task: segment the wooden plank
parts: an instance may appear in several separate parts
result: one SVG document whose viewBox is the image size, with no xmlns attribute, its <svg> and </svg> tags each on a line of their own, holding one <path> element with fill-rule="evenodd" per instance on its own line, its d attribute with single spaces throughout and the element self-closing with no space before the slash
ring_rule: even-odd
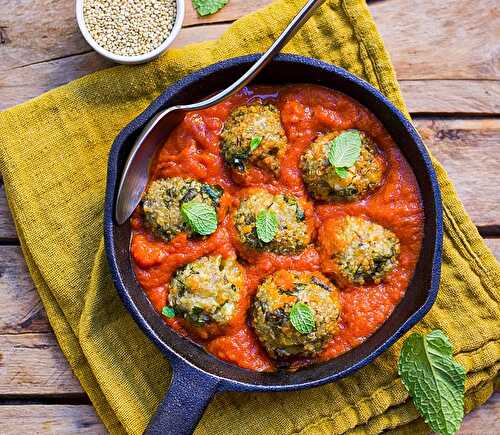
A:
<svg viewBox="0 0 500 435">
<path fill-rule="evenodd" d="M 500 31 L 496 23 L 498 12 L 495 1 L 489 0 L 474 1 L 474 14 L 470 13 L 471 1 L 463 0 L 435 2 L 431 0 L 416 2 L 409 0 L 388 0 L 370 3 L 370 8 L 379 29 L 387 44 L 401 79 L 500 79 L 497 51 L 500 39 Z M 0 70 L 11 69 L 15 67 L 80 53 L 89 49 L 79 33 L 74 17 L 74 7 L 72 3 L 61 0 L 0 0 L 0 7 L 3 12 L 0 21 L 6 41 Z M 267 4 L 271 0 L 261 0 L 249 2 L 245 0 L 232 0 L 226 8 L 211 17 L 197 17 L 189 3 L 184 25 L 189 26 L 232 21 Z"/>
<path fill-rule="evenodd" d="M 90 405 L 2 405 L 0 409 L 0 433 L 7 435 L 17 435 L 21 433 L 29 434 L 34 433 L 55 433 L 105 434 L 106 430 Z M 458 435 L 475 435 L 479 433 L 497 433 L 500 429 L 500 393 L 495 393 L 484 405 L 465 416 Z"/>
<path fill-rule="evenodd" d="M 495 119 L 417 119 L 416 124 L 426 144 L 437 159 L 441 162 L 448 173 L 467 211 L 477 226 L 500 226 L 500 209 L 498 205 L 498 186 L 500 182 L 500 161 L 498 157 L 500 138 L 500 119 Z"/>
<path fill-rule="evenodd" d="M 470 114 L 500 114 L 500 81 L 474 80 L 400 80 L 400 86 L 405 100 L 409 110 L 412 114 L 431 113 L 448 114 L 465 113 Z"/>
<path fill-rule="evenodd" d="M 500 81 L 456 80 L 400 80 L 402 92 L 410 112 L 414 114 L 429 113 L 453 114 L 457 113 L 478 114 L 500 114 Z M 97 70 L 112 66 L 113 64 L 95 53 L 91 52 L 76 56 L 72 56 L 5 72 L 5 78 L 0 77 L 0 110 L 13 106 Z M 196 29 L 195 33 L 182 33 L 178 41 L 178 45 L 185 45 L 184 42 L 196 41 L 195 37 L 203 38 L 203 34 Z M 217 25 L 206 29 L 214 33 L 218 32 L 221 26 Z M 1 86 L 4 79 L 9 85 Z"/>
<path fill-rule="evenodd" d="M 494 255 L 499 262 L 500 262 L 500 238 L 485 238 L 485 241 L 487 245 Z"/>
<path fill-rule="evenodd" d="M 75 15 L 75 3 L 61 0 L 54 1 L 50 0 L 0 0 L 0 9 L 2 13 L 0 17 L 0 26 L 4 43 L 0 46 L 1 59 L 0 64 L 0 72 L 13 68 L 79 53 L 90 50 L 88 46 L 78 30 Z"/>
<path fill-rule="evenodd" d="M 425 0 L 416 2 L 412 0 L 388 0 L 373 2 L 370 6 L 371 12 L 396 68 L 399 79 L 477 79 L 496 80 L 500 79 L 500 65 L 498 53 L 500 42 L 500 27 L 498 23 L 499 13 L 498 2 L 494 0 L 479 0 L 473 2 L 469 0 L 451 0 L 441 1 Z"/>
<path fill-rule="evenodd" d="M 400 80 L 409 80 L 403 87 L 412 111 L 448 113 L 452 111 L 467 113 L 498 113 L 499 73 L 497 52 L 500 39 L 495 21 L 494 1 L 482 0 L 475 3 L 475 14 L 470 14 L 467 0 L 436 2 L 429 0 L 415 3 L 410 0 L 387 0 L 372 3 L 370 7 L 380 30 L 385 38 Z M 55 87 L 94 71 L 112 65 L 88 48 L 75 27 L 72 6 L 62 1 L 37 0 L 33 2 L 19 1 L 20 7 L 9 7 L 15 0 L 0 0 L 0 10 L 7 11 L 0 19 L 0 25 L 7 42 L 1 47 L 0 76 L 0 110 L 26 100 Z M 225 31 L 230 24 L 218 24 L 184 28 L 174 46 L 181 46 L 188 43 L 214 39 Z M 233 0 L 228 9 L 220 12 L 207 20 L 190 16 L 188 25 L 234 19 L 250 10 L 266 4 L 266 0 L 252 2 Z M 458 83 L 443 83 L 443 80 L 463 79 Z M 432 96 L 431 101 L 423 100 L 422 96 Z M 478 79 L 493 81 L 486 84 Z M 474 80 L 465 84 L 462 80 Z M 418 85 L 417 80 L 425 82 Z"/>
<path fill-rule="evenodd" d="M 0 395 L 67 395 L 82 394 L 83 390 L 74 376 L 57 343 L 53 333 L 29 333 L 27 334 L 18 334 L 0 335 L 0 352 L 2 359 L 0 366 Z"/>
<path fill-rule="evenodd" d="M 29 274 L 19 246 L 0 246 L 0 334 L 12 334 L 46 332 L 52 332 L 41 302 L 35 289 Z"/>
<path fill-rule="evenodd" d="M 13 239 L 17 237 L 16 232 L 8 206 L 3 185 L 0 178 L 0 240 L 5 238 L 8 239 Z"/>
<path fill-rule="evenodd" d="M 498 392 L 493 394 L 487 402 L 476 409 L 469 414 L 465 416 L 464 420 L 458 433 L 460 435 L 496 434 L 500 433 L 500 393 Z"/>
<path fill-rule="evenodd" d="M 33 434 L 103 434 L 108 433 L 100 421 L 92 406 L 88 405 L 2 405 L 0 408 L 0 432 L 4 435 Z"/>
<path fill-rule="evenodd" d="M 42 305 L 31 280 L 19 246 L 0 246 L 0 387 L 0 394 L 16 395 L 43 394 L 58 395 L 81 394 L 82 390 L 63 355 L 52 332 Z"/>
</svg>

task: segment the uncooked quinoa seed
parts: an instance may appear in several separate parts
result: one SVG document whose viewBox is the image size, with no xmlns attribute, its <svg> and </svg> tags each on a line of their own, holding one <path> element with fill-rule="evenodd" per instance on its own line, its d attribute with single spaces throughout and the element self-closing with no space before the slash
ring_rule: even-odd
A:
<svg viewBox="0 0 500 435">
<path fill-rule="evenodd" d="M 85 23 L 91 35 L 101 47 L 115 54 L 125 56 L 136 56 L 150 52 L 162 44 L 171 32 L 175 21 L 176 13 L 176 0 L 84 0 L 83 8 Z"/>
</svg>

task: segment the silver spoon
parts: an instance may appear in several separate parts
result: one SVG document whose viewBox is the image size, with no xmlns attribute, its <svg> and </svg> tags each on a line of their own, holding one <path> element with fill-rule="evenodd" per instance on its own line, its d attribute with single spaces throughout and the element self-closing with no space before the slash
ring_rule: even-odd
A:
<svg viewBox="0 0 500 435">
<path fill-rule="evenodd" d="M 187 112 L 205 109 L 224 101 L 246 85 L 264 68 L 325 0 L 309 0 L 270 47 L 248 71 L 235 82 L 224 90 L 209 98 L 197 103 L 186 105 L 176 105 L 161 111 L 148 122 L 137 139 L 127 159 L 120 181 L 115 208 L 115 219 L 117 224 L 121 225 L 127 221 L 139 203 L 148 181 L 150 163 L 162 138 L 181 122 Z"/>
</svg>

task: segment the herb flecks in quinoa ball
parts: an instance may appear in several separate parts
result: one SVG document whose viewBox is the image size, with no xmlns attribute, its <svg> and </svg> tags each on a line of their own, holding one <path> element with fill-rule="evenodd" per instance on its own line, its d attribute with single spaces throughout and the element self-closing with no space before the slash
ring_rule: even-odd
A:
<svg viewBox="0 0 500 435">
<path fill-rule="evenodd" d="M 218 207 L 223 191 L 220 187 L 199 182 L 199 181 L 177 177 L 167 178 L 159 179 L 151 183 L 143 199 L 142 203 L 146 225 L 150 228 L 155 235 L 169 241 L 179 233 L 185 232 L 191 237 L 194 233 L 192 229 L 186 222 L 181 213 L 181 208 L 182 204 L 192 201 L 200 202 L 215 208 Z"/>
<path fill-rule="evenodd" d="M 234 221 L 241 243 L 255 250 L 267 251 L 282 255 L 299 253 L 310 243 L 311 235 L 306 220 L 304 209 L 297 198 L 292 195 L 284 194 L 273 194 L 263 189 L 258 189 L 241 201 L 240 205 L 234 216 Z M 262 210 L 273 212 L 277 219 L 277 230 L 271 242 L 264 242 L 258 237 L 257 228 L 257 217 Z"/>
<path fill-rule="evenodd" d="M 215 323 L 220 326 L 228 325 L 234 317 L 238 309 L 238 305 L 244 288 L 244 276 L 243 269 L 234 258 L 224 259 L 220 256 L 205 256 L 185 266 L 177 271 L 170 284 L 170 292 L 168 298 L 168 303 L 175 311 L 176 315 L 181 316 L 196 327 L 211 323 Z"/>
<path fill-rule="evenodd" d="M 252 321 L 253 326 L 259 339 L 271 357 L 277 359 L 284 359 L 294 356 L 314 356 L 323 350 L 326 344 L 338 330 L 338 320 L 340 312 L 340 306 L 338 292 L 335 286 L 319 273 L 289 271 L 281 270 L 267 278 L 258 289 L 254 303 Z M 315 326 L 307 333 L 300 332 L 293 324 L 291 318 L 292 308 L 298 304 L 305 305 L 311 314 Z"/>
<path fill-rule="evenodd" d="M 351 201 L 362 197 L 379 186 L 383 178 L 386 166 L 384 158 L 379 152 L 375 143 L 364 132 L 359 132 L 361 140 L 361 148 L 360 155 L 354 165 L 346 169 L 346 175 L 344 179 L 336 172 L 336 168 L 329 162 L 328 155 L 333 142 L 343 131 L 335 131 L 319 136 L 303 154 L 300 163 L 304 181 L 311 196 L 318 200 L 335 202 L 340 201 Z"/>
<path fill-rule="evenodd" d="M 225 122 L 221 137 L 221 153 L 227 165 L 239 171 L 245 171 L 249 162 L 261 168 L 270 170 L 275 174 L 279 172 L 280 162 L 285 152 L 287 144 L 287 139 L 281 123 L 279 110 L 276 106 L 269 104 L 254 104 L 247 106 L 240 106 L 233 110 Z"/>
<path fill-rule="evenodd" d="M 397 266 L 400 249 L 400 242 L 396 235 L 391 231 L 378 224 L 360 217 L 348 216 L 343 218 L 336 219 L 328 222 L 327 225 L 333 226 L 334 230 L 329 232 L 328 253 L 335 265 L 335 271 L 339 278 L 353 284 L 363 284 L 371 282 L 378 284 Z"/>
</svg>

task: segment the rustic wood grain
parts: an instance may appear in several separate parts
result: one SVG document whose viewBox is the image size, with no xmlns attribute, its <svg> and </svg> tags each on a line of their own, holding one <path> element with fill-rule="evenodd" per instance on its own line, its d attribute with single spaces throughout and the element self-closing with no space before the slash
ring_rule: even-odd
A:
<svg viewBox="0 0 500 435">
<path fill-rule="evenodd" d="M 460 435 L 495 435 L 500 433 L 500 393 L 498 392 L 493 394 L 487 402 L 469 414 L 465 416 L 464 420 L 458 433 Z"/>
<path fill-rule="evenodd" d="M 496 24 L 499 12 L 494 0 L 479 0 L 474 3 L 474 13 L 469 9 L 472 5 L 469 0 L 447 0 L 439 2 L 428 0 L 417 2 L 410 0 L 388 0 L 370 3 L 370 10 L 388 47 L 401 79 L 481 79 L 500 80 L 498 53 L 500 30 Z M 0 0 L 1 17 L 0 22 L 7 41 L 2 49 L 3 53 L 0 70 L 6 70 L 21 66 L 77 54 L 89 49 L 78 31 L 74 16 L 73 3 L 62 0 Z M 202 24 L 231 21 L 270 2 L 265 0 L 250 2 L 246 0 L 232 0 L 227 8 L 209 18 L 197 18 L 189 4 L 185 26 L 199 25 L 195 33 L 205 34 L 204 41 L 212 38 L 205 33 L 208 28 Z"/>
<path fill-rule="evenodd" d="M 5 194 L 4 187 L 0 177 L 0 241 L 3 239 L 12 239 L 17 237 L 16 232 L 8 206 Z"/>
<path fill-rule="evenodd" d="M 419 113 L 433 111 L 448 113 L 452 111 L 467 113 L 499 113 L 498 98 L 500 92 L 499 55 L 499 26 L 495 25 L 498 12 L 494 8 L 494 0 L 481 0 L 474 3 L 474 14 L 469 13 L 470 0 L 434 2 L 427 0 L 416 3 L 410 0 L 388 0 L 371 3 L 370 7 L 380 31 L 385 38 L 411 111 Z M 0 0 L 0 10 L 5 11 L 0 20 L 6 40 L 0 47 L 0 110 L 26 100 L 88 73 L 110 66 L 110 62 L 91 51 L 79 34 L 74 21 L 72 4 L 62 0 L 53 1 L 45 0 Z M 232 0 L 229 8 L 207 20 L 188 13 L 186 25 L 195 27 L 184 28 L 174 46 L 217 38 L 230 24 L 199 25 L 209 21 L 213 23 L 230 21 L 268 2 L 260 0 L 256 4 L 242 0 Z M 442 83 L 443 81 L 460 79 L 459 83 Z M 421 96 L 431 96 L 425 101 Z"/>
<path fill-rule="evenodd" d="M 0 409 L 0 433 L 7 435 L 29 434 L 33 433 L 68 434 L 72 433 L 87 434 L 106 434 L 106 430 L 95 413 L 94 409 L 89 405 L 2 405 Z M 500 394 L 496 393 L 484 405 L 465 416 L 463 423 L 458 433 L 460 435 L 496 434 L 500 427 Z"/>
<path fill-rule="evenodd" d="M 500 262 L 500 238 L 486 238 L 484 239 L 486 243 L 486 244 L 499 262 Z"/>
<path fill-rule="evenodd" d="M 91 405 L 4 405 L 0 407 L 0 433 L 4 435 L 35 434 L 106 434 L 107 432 L 105 428 L 100 421 Z"/>
<path fill-rule="evenodd" d="M 29 274 L 19 246 L 0 246 L 0 335 L 5 334 L 35 333 L 38 332 L 51 332 L 44 309 L 35 289 Z"/>
<path fill-rule="evenodd" d="M 500 114 L 500 81 L 460 80 L 400 80 L 400 86 L 409 111 L 413 114 L 431 113 L 450 114 L 458 113 L 471 114 Z M 94 71 L 113 66 L 111 62 L 92 52 L 75 56 L 66 57 L 5 72 L 0 72 L 0 110 L 6 109 L 20 103 L 35 97 L 53 88 L 59 87 Z M 182 33 L 179 38 L 178 43 L 198 41 L 203 40 L 203 33 L 194 34 Z M 225 25 L 214 25 L 214 33 Z M 196 36 L 198 40 L 190 38 Z"/>
<path fill-rule="evenodd" d="M 448 114 L 500 114 L 500 81 L 476 80 L 399 80 L 401 90 L 409 111 L 413 114 L 431 113 Z"/>
<path fill-rule="evenodd" d="M 498 148 L 500 141 L 500 119 L 487 118 L 473 119 L 456 119 L 418 118 L 415 122 L 423 137 L 426 144 L 447 170 L 467 211 L 477 226 L 482 227 L 486 226 L 500 229 L 500 207 L 498 207 L 498 192 L 497 187 L 500 183 L 500 160 L 498 156 Z M 14 237 L 15 233 L 4 197 L 0 189 L 0 240 Z"/>
<path fill-rule="evenodd" d="M 57 343 L 53 333 L 28 333 L 26 334 L 14 334 L 0 335 L 0 353 L 1 357 L 0 372 L 0 395 L 53 395 L 82 394 L 83 390 L 74 376 Z"/>
<path fill-rule="evenodd" d="M 500 27 L 498 23 L 500 9 L 496 0 L 481 0 L 473 2 L 469 0 L 422 1 L 406 0 L 388 0 L 371 3 L 370 9 L 378 29 L 390 54 L 397 71 L 399 79 L 432 79 L 436 80 L 451 79 L 475 79 L 500 80 Z"/>
<path fill-rule="evenodd" d="M 500 119 L 483 119 L 416 119 L 416 125 L 426 144 L 434 155 L 442 164 L 447 171 L 467 211 L 477 226 L 500 226 L 500 213 L 498 187 L 500 183 L 500 159 L 498 158 L 500 138 Z"/>
</svg>

